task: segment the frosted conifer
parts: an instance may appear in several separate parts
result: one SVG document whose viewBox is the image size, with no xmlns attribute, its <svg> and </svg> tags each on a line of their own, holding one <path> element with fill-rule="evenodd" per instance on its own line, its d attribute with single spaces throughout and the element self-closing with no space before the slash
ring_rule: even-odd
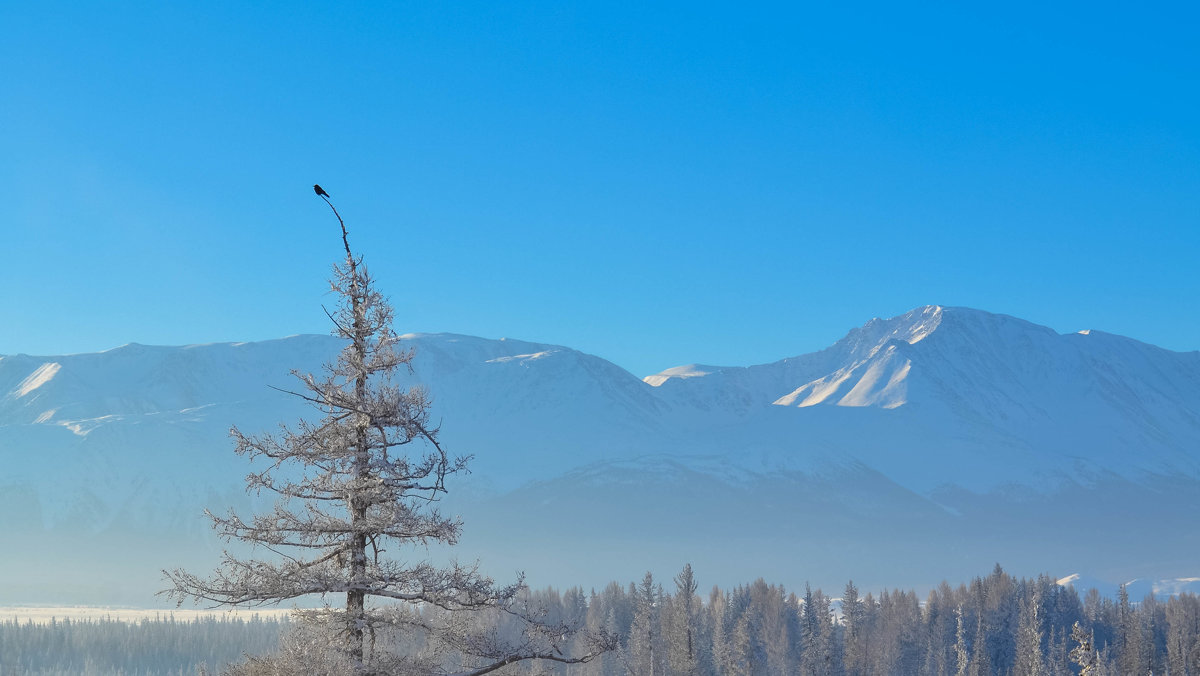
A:
<svg viewBox="0 0 1200 676">
<path fill-rule="evenodd" d="M 436 509 L 449 476 L 465 470 L 469 457 L 450 458 L 438 440 L 439 428 L 430 422 L 430 398 L 423 387 L 400 388 L 395 381 L 397 370 L 410 370 L 414 351 L 401 348 L 392 326 L 394 311 L 349 245 L 346 225 L 328 198 L 319 191 L 340 223 L 345 259 L 333 268 L 332 291 L 340 298 L 336 311 L 328 314 L 345 347 L 320 376 L 293 371 L 301 387 L 293 393 L 323 413 L 319 423 L 303 421 L 274 435 L 248 435 L 232 428 L 237 453 L 250 459 L 258 468 L 246 477 L 248 489 L 277 495 L 274 511 L 245 519 L 234 512 L 209 514 L 216 532 L 227 540 L 241 540 L 278 555 L 274 560 L 242 559 L 225 552 L 221 567 L 208 579 L 180 570 L 164 571 L 172 586 L 163 593 L 181 603 L 188 598 L 225 606 L 259 606 L 315 595 L 345 595 L 345 607 L 300 612 L 304 630 L 284 643 L 280 657 L 250 660 L 247 673 L 451 673 L 477 676 L 529 658 L 568 663 L 585 662 L 616 644 L 608 635 L 591 636 L 588 653 L 572 658 L 564 649 L 579 627 L 544 624 L 522 600 L 523 581 L 500 587 L 471 565 L 400 561 L 384 554 L 407 545 L 456 544 L 463 524 Z M 468 611 L 491 609 L 525 619 L 524 630 L 515 638 L 473 632 Z M 419 655 L 399 654 L 388 647 L 401 643 L 425 647 Z"/>
</svg>

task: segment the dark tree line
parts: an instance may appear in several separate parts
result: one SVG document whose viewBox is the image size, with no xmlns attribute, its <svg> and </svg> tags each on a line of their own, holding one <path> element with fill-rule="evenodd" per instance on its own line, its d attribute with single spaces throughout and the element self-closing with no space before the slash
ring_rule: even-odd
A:
<svg viewBox="0 0 1200 676">
<path fill-rule="evenodd" d="M 1134 603 L 1122 589 L 1116 600 L 1101 597 L 1094 589 L 1081 597 L 1073 587 L 1062 587 L 1047 575 L 1028 580 L 1010 576 L 997 566 L 991 574 L 956 587 L 944 583 L 922 598 L 912 591 L 895 590 L 863 594 L 850 582 L 837 598 L 807 587 L 800 594 L 760 580 L 725 591 L 715 587 L 702 599 L 690 565 L 664 586 L 650 575 L 625 587 L 614 582 L 599 591 L 549 589 L 528 594 L 530 602 L 549 609 L 551 615 L 617 634 L 621 646 L 586 665 L 525 665 L 506 673 L 551 673 L 584 676 L 747 676 L 793 674 L 804 676 L 1065 676 L 1079 674 L 1098 676 L 1162 674 L 1178 676 L 1200 676 L 1200 598 L 1190 593 L 1162 600 L 1151 595 Z"/>
<path fill-rule="evenodd" d="M 956 587 L 944 583 L 922 598 L 912 591 L 895 590 L 863 594 L 850 582 L 836 599 L 816 588 L 793 592 L 760 580 L 726 590 L 715 587 L 704 597 L 689 565 L 664 585 L 649 574 L 634 584 L 611 583 L 599 591 L 545 589 L 520 593 L 521 614 L 496 611 L 471 614 L 469 632 L 503 641 L 519 640 L 528 625 L 522 617 L 534 613 L 545 623 L 608 632 L 619 637 L 619 647 L 589 663 L 572 665 L 536 660 L 506 666 L 494 673 L 584 676 L 706 676 L 721 675 L 882 676 L 886 675 L 981 676 L 1145 675 L 1200 676 L 1200 598 L 1192 594 L 1132 601 L 1123 589 L 1114 601 L 1091 591 L 1083 596 L 1045 576 L 1032 579 L 1014 578 L 997 567 L 991 574 Z M 191 674 L 241 660 L 243 652 L 263 655 L 283 645 L 303 643 L 311 625 L 256 621 L 128 622 L 109 620 L 38 625 L 0 622 L 0 674 Z M 435 656 L 449 672 L 462 667 L 455 656 L 441 653 L 421 631 L 388 635 L 389 649 L 405 654 Z M 586 631 L 562 637 L 563 653 L 585 647 Z M 436 622 L 445 610 L 430 606 L 410 618 L 414 622 Z"/>
<path fill-rule="evenodd" d="M 115 619 L 61 620 L 38 624 L 11 619 L 0 622 L 0 674 L 7 676 L 75 675 L 79 676 L 106 675 L 140 676 L 189 675 L 205 672 L 217 674 L 222 666 L 241 660 L 245 654 L 269 652 L 275 649 L 289 621 L 254 617 L 248 620 L 211 618 L 180 621 L 166 615 L 158 619 L 133 622 Z"/>
</svg>

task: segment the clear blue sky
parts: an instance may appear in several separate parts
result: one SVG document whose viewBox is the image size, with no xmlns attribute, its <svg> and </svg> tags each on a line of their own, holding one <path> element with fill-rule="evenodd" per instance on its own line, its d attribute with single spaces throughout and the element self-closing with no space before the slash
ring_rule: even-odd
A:
<svg viewBox="0 0 1200 676">
<path fill-rule="evenodd" d="M 641 376 L 684 362 L 750 365 L 819 349 L 873 316 L 891 316 L 923 304 L 963 305 L 1012 314 L 1065 331 L 1096 327 L 1178 350 L 1200 349 L 1200 21 L 1194 3 L 1135 5 L 1032 3 L 823 3 L 814 6 L 683 3 L 670 6 L 610 2 L 588 3 L 14 3 L 0 4 L 0 187 L 0 354 L 95 351 L 130 342 L 165 344 L 260 339 L 327 330 L 325 277 L 339 250 L 336 222 L 309 187 L 318 181 L 332 194 L 382 287 L 397 305 L 400 331 L 446 331 L 565 344 L 609 359 Z"/>
</svg>

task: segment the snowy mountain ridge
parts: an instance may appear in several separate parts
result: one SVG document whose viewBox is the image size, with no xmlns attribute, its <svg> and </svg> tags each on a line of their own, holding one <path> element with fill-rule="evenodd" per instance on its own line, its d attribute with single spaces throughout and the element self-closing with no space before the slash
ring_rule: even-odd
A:
<svg viewBox="0 0 1200 676">
<path fill-rule="evenodd" d="M 1200 476 L 1200 352 L 1176 353 L 1125 338 L 1097 332 L 1064 334 L 1014 318 L 970 309 L 927 306 L 888 320 L 874 319 L 822 351 L 753 367 L 677 367 L 639 380 L 603 359 L 558 346 L 506 339 L 491 340 L 451 334 L 406 334 L 403 341 L 416 349 L 415 381 L 428 384 L 440 414 L 450 421 L 445 433 L 481 450 L 497 444 L 497 435 L 476 436 L 460 419 L 468 415 L 494 431 L 538 430 L 537 451 L 521 471 L 537 466 L 553 475 L 588 463 L 658 453 L 721 454 L 750 447 L 774 447 L 779 461 L 791 465 L 805 457 L 853 457 L 875 468 L 889 464 L 861 433 L 888 436 L 893 447 L 929 441 L 945 456 L 954 449 L 979 461 L 937 476 L 901 482 L 924 494 L 946 483 L 984 490 L 1008 483 L 1052 486 L 1109 472 L 1132 478 L 1156 474 Z M 47 357 L 9 356 L 0 363 L 0 426 L 55 425 L 81 437 L 104 425 L 153 423 L 267 426 L 310 413 L 273 388 L 292 388 L 291 369 L 314 372 L 338 350 L 337 339 L 320 336 L 297 336 L 273 341 L 164 347 L 131 344 L 100 353 Z M 990 486 L 961 475 L 1022 458 L 1017 472 L 999 470 Z M 781 419 L 771 408 L 813 409 L 810 413 Z M 754 428 L 742 442 L 725 434 L 729 426 Z M 831 453 L 817 453 L 804 439 L 826 439 Z M 828 407 L 878 410 L 835 415 Z M 909 457 L 925 453 L 915 446 L 901 455 Z M 844 429 L 850 419 L 860 432 Z"/>
<path fill-rule="evenodd" d="M 563 346 L 445 334 L 406 334 L 402 340 L 417 352 L 411 382 L 428 385 L 449 451 L 474 454 L 471 476 L 455 479 L 468 522 L 498 531 L 503 520 L 538 519 L 522 543 L 552 543 L 583 522 L 622 541 L 662 537 L 628 527 L 628 519 L 659 530 L 671 521 L 699 534 L 713 528 L 742 534 L 755 559 L 788 575 L 797 561 L 830 566 L 873 558 L 863 541 L 891 541 L 910 550 L 912 571 L 920 571 L 933 541 L 976 566 L 968 575 L 1020 557 L 1104 573 L 1072 562 L 1088 544 L 1060 542 L 1043 522 L 1046 514 L 1087 510 L 1098 537 L 1121 542 L 1128 554 L 1110 554 L 1106 578 L 1195 576 L 1200 545 L 1183 516 L 1200 508 L 1200 352 L 1180 353 L 1097 331 L 1063 334 L 1016 318 L 963 308 L 925 306 L 891 319 L 873 319 L 822 351 L 749 367 L 682 366 L 640 379 L 608 361 Z M 0 357 L 0 524 L 22 532 L 95 538 L 114 533 L 135 542 L 178 536 L 177 548 L 213 549 L 198 515 L 205 506 L 253 506 L 240 487 L 247 468 L 226 439 L 231 424 L 253 433 L 318 414 L 277 389 L 295 389 L 290 371 L 315 372 L 341 348 L 337 338 L 310 335 L 258 342 L 159 347 L 130 344 L 97 354 Z M 795 516 L 793 539 L 838 540 L 850 523 L 859 534 L 833 553 L 771 544 L 779 535 L 759 524 L 765 514 Z M 1149 543 L 1170 542 L 1170 551 L 1154 570 L 1135 569 L 1131 557 Z M 585 570 L 604 561 L 596 552 L 584 552 L 587 563 L 566 561 L 560 552 L 544 561 L 556 571 Z M 662 549 L 647 540 L 646 556 L 676 557 L 702 542 L 689 536 Z M 704 552 L 712 568 L 735 576 L 736 561 Z M 483 548 L 497 555 L 513 545 L 481 536 Z M 1130 528 L 1124 541 L 1104 529 Z M 658 515 L 650 520 L 634 518 L 633 510 Z M 965 528 L 988 537 L 962 539 Z M 527 567 L 515 552 L 513 566 Z"/>
<path fill-rule="evenodd" d="M 825 350 L 760 366 L 688 370 L 686 379 L 673 369 L 645 379 L 672 401 L 708 410 L 749 412 L 765 404 L 801 408 L 826 407 L 908 409 L 897 413 L 917 425 L 950 431 L 959 441 L 945 440 L 938 446 L 970 447 L 973 439 L 986 439 L 991 448 L 1014 447 L 1013 452 L 1027 456 L 1026 478 L 1052 475 L 1083 482 L 1096 473 L 1113 472 L 1123 476 L 1181 473 L 1195 478 L 1200 470 L 1200 352 L 1177 353 L 1126 338 L 1098 332 L 1064 334 L 1015 318 L 968 309 L 927 306 L 888 320 L 874 319 Z M 1000 472 L 1004 483 L 1021 480 L 1010 472 Z M 862 414 L 863 421 L 882 417 Z M 929 491 L 929 481 L 917 487 Z"/>
</svg>

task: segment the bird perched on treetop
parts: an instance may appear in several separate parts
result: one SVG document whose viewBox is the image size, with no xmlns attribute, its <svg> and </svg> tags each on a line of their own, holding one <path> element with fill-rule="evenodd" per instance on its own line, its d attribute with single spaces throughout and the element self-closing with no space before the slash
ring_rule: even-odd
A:
<svg viewBox="0 0 1200 676">
<path fill-rule="evenodd" d="M 314 184 L 313 188 L 315 193 L 319 196 L 325 197 L 329 197 L 328 193 L 318 184 Z"/>
</svg>

